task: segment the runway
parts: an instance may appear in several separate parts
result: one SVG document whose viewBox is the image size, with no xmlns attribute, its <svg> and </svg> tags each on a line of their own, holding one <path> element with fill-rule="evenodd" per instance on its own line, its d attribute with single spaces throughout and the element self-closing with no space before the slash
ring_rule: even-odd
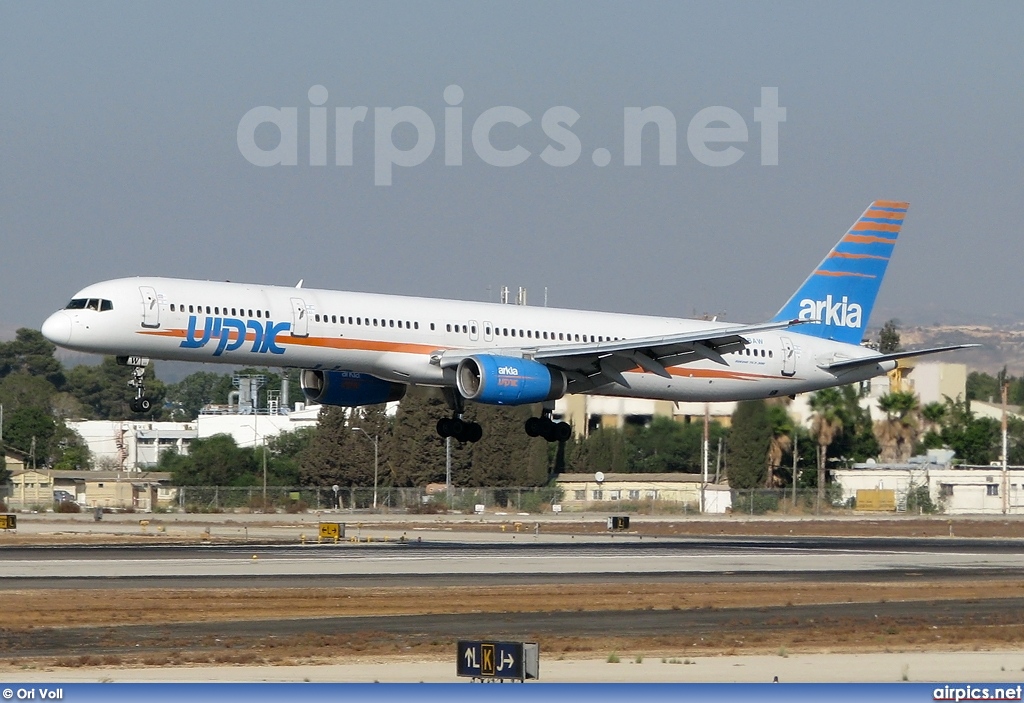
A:
<svg viewBox="0 0 1024 703">
<path fill-rule="evenodd" d="M 42 547 L 5 547 L 0 554 L 0 589 L 21 588 L 103 587 L 112 580 L 120 587 L 157 587 L 189 584 L 197 586 L 271 584 L 280 587 L 338 583 L 382 586 L 404 584 L 454 585 L 480 583 L 535 583 L 633 579 L 749 580 L 814 578 L 863 579 L 931 578 L 1024 577 L 1024 543 L 1014 540 L 879 538 L 683 538 L 639 539 L 630 537 L 535 540 L 528 536 L 504 543 L 449 540 L 436 542 L 311 544 L 304 546 L 258 545 Z"/>
</svg>

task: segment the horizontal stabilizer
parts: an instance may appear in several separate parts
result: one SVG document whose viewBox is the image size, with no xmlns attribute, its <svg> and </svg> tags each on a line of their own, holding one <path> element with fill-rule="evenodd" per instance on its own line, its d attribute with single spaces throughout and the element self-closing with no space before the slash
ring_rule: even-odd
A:
<svg viewBox="0 0 1024 703">
<path fill-rule="evenodd" d="M 961 344 L 917 350 L 905 351 L 840 361 L 820 366 L 823 370 L 834 371 L 840 371 L 860 367 L 873 365 L 887 361 L 894 361 L 902 359 L 982 346 L 978 344 Z"/>
</svg>

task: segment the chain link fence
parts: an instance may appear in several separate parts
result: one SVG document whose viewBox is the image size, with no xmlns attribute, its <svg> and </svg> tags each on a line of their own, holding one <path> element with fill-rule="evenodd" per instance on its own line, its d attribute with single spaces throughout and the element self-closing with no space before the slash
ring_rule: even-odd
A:
<svg viewBox="0 0 1024 703">
<path fill-rule="evenodd" d="M 330 487 L 313 488 L 268 486 L 265 493 L 263 487 L 198 487 L 186 486 L 177 488 L 177 494 L 173 506 L 167 505 L 162 509 L 172 508 L 191 513 L 205 513 L 237 510 L 299 512 L 324 509 L 367 510 L 373 509 L 421 514 L 437 513 L 449 510 L 472 513 L 482 505 L 485 510 L 505 509 L 510 511 L 536 513 L 550 511 L 551 505 L 561 500 L 562 489 L 547 487 L 477 488 L 453 488 L 450 496 L 442 492 L 429 492 L 423 488 L 341 488 L 336 492 Z"/>
</svg>

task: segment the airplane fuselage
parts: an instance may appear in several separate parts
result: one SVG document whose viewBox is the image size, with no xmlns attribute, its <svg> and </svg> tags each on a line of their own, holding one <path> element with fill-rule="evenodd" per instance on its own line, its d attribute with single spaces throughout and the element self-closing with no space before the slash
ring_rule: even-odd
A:
<svg viewBox="0 0 1024 703">
<path fill-rule="evenodd" d="M 48 319 L 42 329 L 47 338 L 66 348 L 91 353 L 237 365 L 356 371 L 401 384 L 453 387 L 455 370 L 437 362 L 446 349 L 529 356 L 532 350 L 578 343 L 591 344 L 728 328 L 723 322 L 400 296 L 167 278 L 128 278 L 95 283 L 76 294 L 71 304 Z M 878 354 L 864 347 L 802 334 L 800 326 L 745 335 L 748 343 L 715 359 L 701 359 L 666 367 L 669 378 L 637 367 L 622 374 L 628 384 L 606 383 L 585 392 L 677 401 L 727 401 L 791 395 L 870 378 L 894 368 L 892 360 L 855 367 L 840 373 L 819 368 L 839 360 L 866 358 Z"/>
</svg>

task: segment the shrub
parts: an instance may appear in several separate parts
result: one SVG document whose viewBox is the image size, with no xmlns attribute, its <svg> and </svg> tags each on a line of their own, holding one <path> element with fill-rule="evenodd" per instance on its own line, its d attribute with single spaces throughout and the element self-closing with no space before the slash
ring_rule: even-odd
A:
<svg viewBox="0 0 1024 703">
<path fill-rule="evenodd" d="M 923 485 L 910 488 L 907 494 L 907 512 L 910 513 L 919 511 L 926 514 L 932 514 L 938 511 L 937 507 L 931 499 L 930 493 L 927 485 Z"/>
<path fill-rule="evenodd" d="M 70 501 L 63 501 L 55 504 L 54 510 L 58 513 L 81 513 L 81 507 L 78 503 Z"/>
</svg>

